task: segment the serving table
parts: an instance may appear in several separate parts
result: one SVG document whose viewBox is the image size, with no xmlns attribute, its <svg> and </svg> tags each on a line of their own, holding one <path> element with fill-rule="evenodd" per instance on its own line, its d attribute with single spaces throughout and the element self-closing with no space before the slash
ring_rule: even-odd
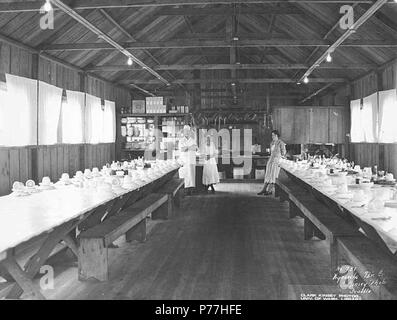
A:
<svg viewBox="0 0 397 320">
<path fill-rule="evenodd" d="M 375 242 L 389 253 L 395 255 L 397 254 L 397 208 L 385 207 L 379 210 L 369 210 L 367 205 L 368 199 L 375 197 L 376 190 L 382 189 L 390 191 L 391 187 L 383 186 L 375 186 L 368 190 L 367 195 L 367 199 L 361 203 L 356 202 L 351 199 L 338 196 L 336 192 L 321 186 L 321 183 L 314 183 L 312 178 L 308 175 L 308 171 L 314 171 L 317 169 L 297 169 L 291 161 L 284 160 L 280 165 L 285 174 L 291 179 L 298 183 L 304 188 L 312 193 L 317 199 L 325 204 L 333 210 L 337 214 L 345 218 L 348 222 L 357 224 L 365 234 L 369 238 Z"/>
<path fill-rule="evenodd" d="M 172 169 L 158 178 L 134 190 L 120 189 L 117 193 L 109 192 L 104 193 L 92 188 L 78 188 L 72 185 L 38 193 L 25 197 L 18 197 L 11 195 L 0 198 L 0 271 L 3 278 L 14 282 L 6 297 L 10 299 L 18 299 L 23 293 L 34 299 L 44 299 L 43 295 L 33 281 L 57 245 L 62 241 L 77 257 L 77 229 L 83 230 L 102 222 L 106 216 L 111 216 L 117 214 L 125 208 L 149 194 L 158 190 L 166 183 L 174 177 L 178 169 Z M 18 249 L 42 238 L 38 251 L 34 253 L 23 267 L 17 262 L 17 253 Z"/>
</svg>

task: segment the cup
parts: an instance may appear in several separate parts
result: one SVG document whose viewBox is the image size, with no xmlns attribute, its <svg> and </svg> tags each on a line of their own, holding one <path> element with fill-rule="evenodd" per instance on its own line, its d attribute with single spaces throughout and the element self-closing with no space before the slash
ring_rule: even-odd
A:
<svg viewBox="0 0 397 320">
<path fill-rule="evenodd" d="M 99 174 L 99 170 L 96 166 L 94 169 L 93 167 L 92 173 L 95 174 Z"/>
<path fill-rule="evenodd" d="M 61 181 L 66 182 L 68 182 L 70 178 L 69 175 L 70 174 L 64 173 L 63 173 L 61 177 Z"/>
<path fill-rule="evenodd" d="M 23 183 L 17 181 L 13 183 L 13 188 L 11 189 L 15 192 L 16 191 L 22 191 L 24 187 Z"/>
<path fill-rule="evenodd" d="M 47 186 L 51 184 L 51 181 L 49 177 L 43 177 L 42 181 L 42 185 Z"/>
<path fill-rule="evenodd" d="M 76 174 L 76 178 L 82 178 L 83 176 L 83 172 L 81 171 L 77 171 Z"/>
<path fill-rule="evenodd" d="M 89 169 L 85 169 L 84 174 L 84 176 L 90 176 L 91 174 L 91 170 Z"/>
<path fill-rule="evenodd" d="M 35 186 L 35 182 L 32 180 L 28 180 L 25 185 L 26 185 L 27 188 L 34 188 Z"/>
</svg>

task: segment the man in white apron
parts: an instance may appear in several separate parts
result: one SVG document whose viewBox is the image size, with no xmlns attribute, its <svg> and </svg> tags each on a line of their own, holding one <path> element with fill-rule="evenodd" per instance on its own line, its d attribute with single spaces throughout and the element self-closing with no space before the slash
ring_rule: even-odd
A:
<svg viewBox="0 0 397 320">
<path fill-rule="evenodd" d="M 180 148 L 180 161 L 182 162 L 183 166 L 179 171 L 180 178 L 183 178 L 185 182 L 185 188 L 187 191 L 187 195 L 192 195 L 192 189 L 195 188 L 196 161 L 197 144 L 194 138 L 194 134 L 189 126 L 185 126 L 183 130 L 184 135 L 179 144 Z"/>
</svg>

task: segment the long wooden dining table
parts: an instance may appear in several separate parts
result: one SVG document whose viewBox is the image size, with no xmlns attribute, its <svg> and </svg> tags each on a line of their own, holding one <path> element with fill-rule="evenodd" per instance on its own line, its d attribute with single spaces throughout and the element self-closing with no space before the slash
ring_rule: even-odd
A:
<svg viewBox="0 0 397 320">
<path fill-rule="evenodd" d="M 40 290 L 34 283 L 33 280 L 58 244 L 62 241 L 77 257 L 77 229 L 84 230 L 102 222 L 105 216 L 111 216 L 118 213 L 125 208 L 149 194 L 157 191 L 166 183 L 175 176 L 178 169 L 172 169 L 160 177 L 134 190 L 120 189 L 117 193 L 111 192 L 101 192 L 93 188 L 78 188 L 74 186 L 65 186 L 23 197 L 17 197 L 11 194 L 0 198 L 0 276 L 12 283 L 12 287 L 6 294 L 7 299 L 18 299 L 24 292 L 29 298 L 38 299 L 45 299 Z M 17 260 L 18 249 L 36 241 L 40 242 L 38 249 L 28 260 L 22 267 Z"/>
<path fill-rule="evenodd" d="M 292 161 L 285 160 L 279 165 L 288 176 L 300 184 L 304 188 L 311 191 L 318 200 L 321 201 L 349 220 L 357 224 L 366 235 L 386 250 L 395 255 L 397 254 L 397 208 L 388 207 L 384 207 L 378 210 L 368 210 L 368 204 L 376 195 L 376 190 L 382 189 L 391 191 L 391 187 L 383 186 L 375 186 L 368 190 L 365 200 L 361 202 L 357 202 L 350 198 L 342 197 L 337 193 L 322 185 L 319 179 L 315 184 L 313 177 L 307 173 L 316 171 L 316 169 L 304 169 L 299 170 L 294 166 Z"/>
</svg>

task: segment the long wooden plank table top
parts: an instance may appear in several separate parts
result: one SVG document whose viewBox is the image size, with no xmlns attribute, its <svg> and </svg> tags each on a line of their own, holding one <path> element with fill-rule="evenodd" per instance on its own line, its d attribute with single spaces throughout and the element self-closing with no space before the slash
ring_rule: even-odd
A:
<svg viewBox="0 0 397 320">
<path fill-rule="evenodd" d="M 18 197 L 11 195 L 0 197 L 0 261 L 6 258 L 6 251 L 15 247 L 45 233 L 50 232 L 55 228 L 60 226 L 81 216 L 102 205 L 134 190 L 126 190 L 117 193 L 111 192 L 99 192 L 95 189 L 85 188 L 79 188 L 72 185 L 66 187 L 62 187 L 34 194 L 24 197 Z M 164 176 L 178 168 L 174 168 L 163 175 Z M 154 180 L 145 184 L 162 179 L 160 177 Z M 138 190 L 145 185 L 143 185 L 135 190 Z"/>
<path fill-rule="evenodd" d="M 384 207 L 380 210 L 374 211 L 370 211 L 362 204 L 368 204 L 370 197 L 369 197 L 362 203 L 353 202 L 351 199 L 341 198 L 334 192 L 321 188 L 318 184 L 314 184 L 312 179 L 306 176 L 307 171 L 312 169 L 300 170 L 295 170 L 292 165 L 291 161 L 285 160 L 280 164 L 281 168 L 298 178 L 318 191 L 358 218 L 370 225 L 375 229 L 388 247 L 390 251 L 394 253 L 397 252 L 397 208 Z M 374 197 L 375 190 L 380 188 L 391 189 L 391 187 L 380 186 L 376 186 L 369 191 L 370 195 Z M 382 218 L 390 218 L 390 219 L 385 220 Z"/>
</svg>

